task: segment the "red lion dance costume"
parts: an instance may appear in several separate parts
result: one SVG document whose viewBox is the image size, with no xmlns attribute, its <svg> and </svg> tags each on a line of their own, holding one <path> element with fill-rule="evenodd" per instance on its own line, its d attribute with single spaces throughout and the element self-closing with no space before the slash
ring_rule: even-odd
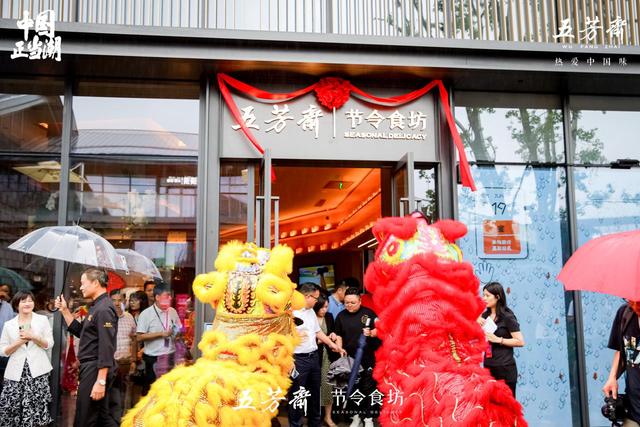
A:
<svg viewBox="0 0 640 427">
<path fill-rule="evenodd" d="M 466 234 L 466 227 L 462 223 L 448 220 L 429 225 L 421 214 L 403 218 L 392 217 L 379 220 L 372 230 L 379 244 L 375 262 L 366 270 L 365 287 L 373 293 L 375 309 L 379 317 L 376 327 L 383 344 L 376 354 L 376 366 L 374 372 L 380 390 L 386 397 L 381 411 L 380 422 L 382 426 L 478 426 L 487 427 L 526 426 L 521 405 L 516 401 L 507 385 L 492 378 L 488 370 L 482 367 L 483 353 L 487 346 L 483 331 L 476 321 L 485 307 L 478 294 L 479 282 L 474 274 L 472 265 L 461 260 L 461 253 L 453 242 Z"/>
</svg>

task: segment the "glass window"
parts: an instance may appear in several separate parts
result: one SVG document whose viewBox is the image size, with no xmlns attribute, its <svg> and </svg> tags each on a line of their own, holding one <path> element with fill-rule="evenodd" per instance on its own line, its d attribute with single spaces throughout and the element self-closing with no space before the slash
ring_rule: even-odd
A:
<svg viewBox="0 0 640 427">
<path fill-rule="evenodd" d="M 222 245 L 232 240 L 247 241 L 248 203 L 256 203 L 253 199 L 249 201 L 250 183 L 249 185 L 250 176 L 253 176 L 253 192 L 254 196 L 258 193 L 259 173 L 258 168 L 246 163 L 224 163 L 221 166 L 219 212 L 220 234 L 219 244 Z"/>
<path fill-rule="evenodd" d="M 71 152 L 75 154 L 90 155 L 102 154 L 113 155 L 178 156 L 197 156 L 198 148 L 198 129 L 199 101 L 191 99 L 115 98 L 111 97 L 90 97 L 76 96 L 74 100 L 74 117 L 72 135 Z"/>
<path fill-rule="evenodd" d="M 41 295 L 48 298 L 53 296 L 54 284 L 54 264 L 43 258 L 36 257 L 7 249 L 10 244 L 32 231 L 45 226 L 52 226 L 57 224 L 59 193 L 59 174 L 60 170 L 59 157 L 22 159 L 18 158 L 4 158 L 0 163 L 0 232 L 0 284 L 10 284 L 13 291 L 27 289 L 35 293 L 37 298 Z M 42 310 L 46 308 L 43 301 L 36 301 L 36 310 Z"/>
<path fill-rule="evenodd" d="M 574 321 L 570 294 L 564 292 L 563 287 L 555 278 L 563 266 L 563 244 L 567 242 L 565 173 L 562 169 L 518 166 L 475 167 L 474 175 L 478 189 L 475 193 L 459 186 L 459 219 L 468 226 L 469 232 L 459 243 L 466 260 L 472 263 L 482 285 L 495 281 L 501 282 L 506 291 L 508 305 L 517 317 L 526 343 L 525 347 L 515 350 L 518 372 L 517 397 L 524 407 L 524 416 L 531 425 L 579 425 L 578 417 L 573 417 L 577 410 L 573 402 L 579 402 L 575 378 L 575 358 L 570 356 L 570 349 L 574 349 Z"/>
<path fill-rule="evenodd" d="M 36 152 L 59 153 L 61 148 L 63 100 L 63 88 L 61 84 L 34 81 L 33 84 L 9 80 L 0 83 L 0 151 L 21 152 Z"/>
<path fill-rule="evenodd" d="M 169 85 L 133 85 L 129 83 L 94 83 L 80 82 L 77 89 L 78 96 L 74 96 L 71 138 L 71 173 L 67 217 L 68 223 L 77 223 L 107 239 L 115 248 L 132 250 L 145 257 L 157 268 L 162 280 L 169 284 L 174 295 L 173 303 L 183 326 L 185 349 L 193 349 L 193 297 L 191 286 L 195 273 L 197 194 L 197 168 L 199 117 L 199 101 L 189 85 L 182 92 Z M 108 290 L 119 289 L 124 296 L 125 309 L 137 316 L 135 305 L 129 305 L 131 293 L 145 291 L 144 283 L 154 278 L 151 269 L 138 270 L 130 265 L 130 273 L 111 272 Z M 82 266 L 71 265 L 66 280 L 68 296 L 78 310 L 88 302 L 83 299 L 79 288 Z M 137 402 L 141 392 L 140 386 L 128 384 L 124 396 L 124 410 L 128 409 Z M 62 397 L 66 416 L 72 417 L 75 400 L 71 392 Z M 186 357 L 187 351 L 181 351 L 177 361 Z M 63 376 L 61 387 L 68 392 Z M 178 99 L 168 99 L 176 94 Z"/>
<path fill-rule="evenodd" d="M 640 192 L 637 184 L 640 180 L 640 170 L 615 170 L 600 168 L 576 168 L 575 173 L 578 243 L 581 245 L 594 238 L 611 233 L 640 229 Z M 591 425 L 604 425 L 600 407 L 604 404 L 602 390 L 610 370 L 614 351 L 607 348 L 608 339 L 613 319 L 617 310 L 624 302 L 621 298 L 590 292 L 582 292 L 584 327 L 585 353 L 589 414 Z M 620 380 L 620 391 L 624 390 L 624 381 Z"/>
<path fill-rule="evenodd" d="M 562 119 L 560 99 L 555 96 L 546 95 L 485 93 L 481 92 L 455 92 L 455 114 L 456 122 L 464 144 L 466 153 L 470 160 L 496 162 L 564 162 Z"/>
<path fill-rule="evenodd" d="M 639 98 L 588 97 L 584 96 L 571 96 L 570 100 L 571 112 L 571 127 L 572 137 L 575 142 L 575 162 L 581 164 L 600 164 L 613 162 L 619 159 L 640 159 L 640 145 L 634 142 L 634 138 L 640 134 L 640 112 L 638 106 L 640 102 Z"/>
<path fill-rule="evenodd" d="M 418 167 L 414 171 L 414 194 L 418 207 L 425 215 L 431 223 L 438 219 L 438 209 L 436 189 L 436 174 L 434 168 Z"/>
</svg>

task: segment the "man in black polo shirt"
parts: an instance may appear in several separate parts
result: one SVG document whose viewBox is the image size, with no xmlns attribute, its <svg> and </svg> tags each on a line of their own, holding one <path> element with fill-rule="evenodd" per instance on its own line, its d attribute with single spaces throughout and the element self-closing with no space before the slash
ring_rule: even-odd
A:
<svg viewBox="0 0 640 427">
<path fill-rule="evenodd" d="M 626 386 L 625 390 L 627 399 L 626 403 L 627 417 L 624 422 L 623 427 L 640 427 L 640 328 L 639 324 L 640 308 L 640 302 L 630 301 L 618 309 L 612 325 L 608 343 L 608 347 L 615 351 L 609 376 L 603 388 L 604 395 L 618 397 L 618 386 L 617 379 L 622 373 L 626 373 Z"/>
<path fill-rule="evenodd" d="M 116 376 L 116 365 L 114 357 L 117 331 L 117 316 L 115 308 L 107 294 L 108 277 L 106 272 L 90 267 L 81 274 L 81 290 L 83 297 L 93 300 L 86 319 L 81 323 L 74 319 L 63 296 L 57 297 L 55 305 L 62 312 L 68 331 L 80 339 L 78 358 L 80 362 L 80 370 L 74 427 L 103 427 L 119 426 L 121 415 L 120 394 L 114 383 Z"/>
<path fill-rule="evenodd" d="M 375 311 L 361 305 L 361 297 L 357 288 L 352 287 L 346 290 L 344 300 L 345 308 L 337 317 L 335 324 L 335 332 L 338 337 L 337 345 L 345 350 L 350 357 L 355 357 L 358 347 L 358 343 L 361 335 L 366 336 L 366 343 L 364 347 L 361 363 L 362 369 L 357 386 L 353 393 L 364 396 L 362 400 L 354 405 L 351 405 L 350 412 L 355 412 L 351 426 L 356 427 L 361 426 L 361 417 L 365 427 L 374 427 L 373 419 L 379 415 L 379 407 L 375 407 L 371 394 L 375 392 L 377 384 L 373 378 L 373 369 L 375 365 L 375 352 L 382 343 L 377 337 L 377 331 L 374 323 L 377 318 Z M 355 401 L 350 398 L 349 403 Z"/>
</svg>

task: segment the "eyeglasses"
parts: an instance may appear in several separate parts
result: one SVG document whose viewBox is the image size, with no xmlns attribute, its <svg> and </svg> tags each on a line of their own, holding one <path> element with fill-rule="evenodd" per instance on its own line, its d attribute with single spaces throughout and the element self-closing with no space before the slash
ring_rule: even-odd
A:
<svg viewBox="0 0 640 427">
<path fill-rule="evenodd" d="M 319 298 L 320 297 L 316 297 L 310 294 L 305 295 L 308 297 L 310 297 L 317 301 Z"/>
</svg>

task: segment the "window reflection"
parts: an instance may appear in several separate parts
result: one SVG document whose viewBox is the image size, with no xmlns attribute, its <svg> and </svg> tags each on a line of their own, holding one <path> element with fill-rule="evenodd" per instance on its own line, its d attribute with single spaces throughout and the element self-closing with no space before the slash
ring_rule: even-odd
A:
<svg viewBox="0 0 640 427">
<path fill-rule="evenodd" d="M 585 97 L 578 96 L 570 98 L 571 112 L 571 129 L 572 137 L 575 142 L 575 154 L 576 162 L 582 164 L 599 164 L 608 163 L 621 159 L 640 159 L 640 146 L 636 143 L 631 143 L 634 137 L 640 133 L 640 111 L 637 111 L 640 99 L 631 98 Z"/>
<path fill-rule="evenodd" d="M 36 94 L 14 94 L 0 93 L 0 150 L 23 152 L 60 152 L 60 144 L 62 131 L 63 96 L 48 96 Z"/>
<path fill-rule="evenodd" d="M 465 146 L 465 150 L 470 160 L 481 161 L 516 162 L 560 162 L 564 160 L 563 144 L 562 115 L 559 98 L 553 96 L 488 93 L 464 92 L 456 92 L 455 97 L 456 106 L 455 113 L 457 126 Z"/>
<path fill-rule="evenodd" d="M 163 281 L 169 284 L 174 295 L 173 304 L 184 327 L 185 349 L 193 350 L 193 298 L 191 287 L 195 274 L 198 133 L 199 125 L 199 103 L 197 90 L 194 99 L 162 99 L 157 95 L 190 97 L 194 95 L 191 86 L 184 91 L 165 85 L 133 85 L 126 83 L 94 83 L 78 82 L 78 92 L 81 96 L 74 96 L 71 136 L 71 177 L 69 185 L 67 223 L 77 223 L 107 239 L 115 248 L 132 250 L 149 259 L 158 269 Z M 151 274 L 133 270 L 128 273 L 110 272 L 110 289 L 120 289 L 126 308 L 131 294 L 144 292 L 144 283 L 154 279 Z M 71 265 L 65 279 L 66 293 L 81 317 L 86 303 L 79 290 L 82 266 Z M 73 417 L 75 402 L 73 377 L 68 375 L 62 378 L 61 389 L 67 392 L 62 397 L 64 417 Z M 142 388 L 128 382 L 124 399 L 125 410 L 136 404 Z M 70 341 L 63 361 L 64 371 L 73 372 L 74 367 Z"/>
<path fill-rule="evenodd" d="M 257 174 L 259 169 L 248 163 L 225 163 L 221 166 L 220 185 L 220 194 L 219 211 L 220 235 L 219 244 L 221 245 L 232 240 L 238 240 L 243 241 L 247 240 L 248 204 L 255 201 L 249 199 L 250 185 L 249 183 L 252 178 L 253 194 L 257 194 L 258 178 Z"/>
<path fill-rule="evenodd" d="M 578 400 L 575 359 L 568 352 L 575 347 L 575 338 L 572 333 L 574 322 L 572 303 L 562 286 L 555 278 L 563 266 L 563 243 L 567 242 L 565 173 L 562 169 L 519 166 L 482 166 L 473 171 L 479 190 L 473 192 L 459 186 L 459 204 L 460 220 L 468 226 L 468 233 L 459 243 L 465 258 L 473 264 L 476 274 L 483 285 L 493 281 L 501 282 L 506 290 L 508 305 L 516 314 L 527 345 L 515 352 L 518 368 L 518 400 L 522 403 L 527 421 L 532 425 L 578 425 L 573 420 L 578 408 L 573 406 Z M 497 227 L 485 227 L 486 223 Z M 508 225 L 501 230 L 499 225 Z"/>
<path fill-rule="evenodd" d="M 599 168 L 575 168 L 578 243 L 581 245 L 594 238 L 611 233 L 640 229 L 640 192 L 637 184 L 640 180 L 640 170 L 614 170 Z M 582 292 L 585 350 L 585 358 L 587 375 L 585 380 L 587 384 L 589 414 L 591 425 L 597 425 L 603 420 L 599 409 L 603 401 L 602 388 L 608 376 L 614 352 L 606 347 L 615 312 L 624 302 L 621 298 L 590 292 Z"/>
</svg>

